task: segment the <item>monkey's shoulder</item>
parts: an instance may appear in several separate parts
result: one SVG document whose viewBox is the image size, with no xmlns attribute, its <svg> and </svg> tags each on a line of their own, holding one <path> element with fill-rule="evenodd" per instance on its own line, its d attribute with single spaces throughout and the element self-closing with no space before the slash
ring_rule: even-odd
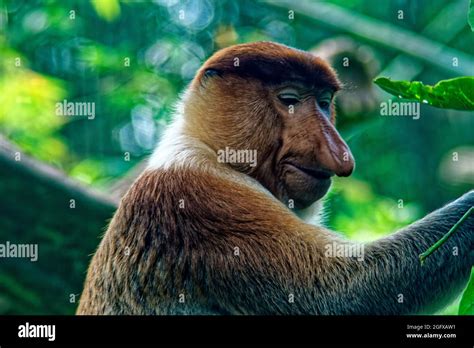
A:
<svg viewBox="0 0 474 348">
<path fill-rule="evenodd" d="M 141 221 L 146 222 L 148 228 L 162 228 L 184 232 L 189 231 L 193 225 L 200 224 L 200 232 L 226 230 L 231 226 L 237 229 L 242 228 L 247 231 L 275 221 L 275 213 L 281 218 L 291 215 L 284 210 L 282 205 L 263 192 L 259 192 L 244 182 L 227 177 L 218 176 L 190 169 L 180 170 L 147 170 L 136 181 L 122 200 L 118 215 L 122 215 L 129 220 L 126 224 L 136 224 Z M 138 215 L 141 219 L 135 219 Z"/>
</svg>

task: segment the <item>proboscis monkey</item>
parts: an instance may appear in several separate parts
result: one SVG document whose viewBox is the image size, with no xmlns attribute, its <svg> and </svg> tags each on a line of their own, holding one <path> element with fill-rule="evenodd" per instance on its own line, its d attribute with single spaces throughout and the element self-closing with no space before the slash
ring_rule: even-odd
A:
<svg viewBox="0 0 474 348">
<path fill-rule="evenodd" d="M 147 168 L 124 197 L 91 263 L 78 310 L 79 314 L 406 314 L 434 311 L 444 305 L 464 287 L 473 264 L 474 218 L 468 218 L 448 241 L 421 265 L 417 256 L 442 237 L 474 203 L 474 191 L 448 205 L 394 234 L 363 246 L 361 257 L 342 255 L 334 250 L 353 250 L 353 243 L 324 227 L 307 224 L 302 218 L 313 214 L 329 187 L 332 176 L 349 176 L 354 169 L 354 161 L 350 150 L 336 130 L 333 97 L 340 87 L 337 77 L 324 61 L 306 52 L 270 42 L 260 42 L 229 47 L 214 54 L 201 68 L 183 96 L 174 121 L 164 135 Z"/>
</svg>

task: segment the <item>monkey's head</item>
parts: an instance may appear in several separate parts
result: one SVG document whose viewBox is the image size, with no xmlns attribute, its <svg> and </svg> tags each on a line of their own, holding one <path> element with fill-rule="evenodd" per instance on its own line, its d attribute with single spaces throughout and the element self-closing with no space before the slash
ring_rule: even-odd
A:
<svg viewBox="0 0 474 348">
<path fill-rule="evenodd" d="M 340 88 L 340 84 L 333 70 L 321 59 L 309 53 L 271 42 L 260 42 L 233 46 L 215 53 L 201 68 L 190 86 L 184 108 L 187 130 L 218 153 L 225 154 L 220 158 L 226 160 L 232 167 L 257 179 L 279 199 L 286 204 L 291 199 L 297 209 L 304 209 L 325 195 L 329 188 L 332 176 L 350 176 L 354 167 L 354 160 L 348 147 L 335 128 L 334 95 Z M 254 152 L 257 156 L 256 163 L 249 160 Z"/>
</svg>

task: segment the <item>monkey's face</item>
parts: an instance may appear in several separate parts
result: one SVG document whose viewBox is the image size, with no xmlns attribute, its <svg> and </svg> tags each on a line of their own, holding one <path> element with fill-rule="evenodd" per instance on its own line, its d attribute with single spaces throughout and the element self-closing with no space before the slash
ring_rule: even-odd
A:
<svg viewBox="0 0 474 348">
<path fill-rule="evenodd" d="M 340 88 L 340 84 L 331 68 L 322 60 L 306 52 L 295 50 L 285 46 L 267 42 L 263 43 L 238 45 L 221 50 L 209 59 L 200 70 L 193 84 L 193 90 L 198 97 L 188 104 L 186 113 L 196 115 L 188 119 L 188 126 L 208 145 L 219 153 L 226 149 L 248 150 L 257 152 L 257 161 L 229 161 L 230 166 L 255 178 L 281 201 L 287 204 L 291 199 L 297 209 L 304 209 L 325 195 L 329 188 L 332 175 L 347 176 L 353 171 L 354 161 L 351 152 L 334 127 L 335 118 L 332 95 Z"/>
<path fill-rule="evenodd" d="M 332 176 L 348 176 L 352 173 L 354 166 L 354 160 L 349 148 L 339 135 L 334 125 L 335 120 L 333 102 L 334 91 L 329 88 L 322 87 L 312 88 L 295 83 L 286 83 L 271 89 L 270 93 L 274 109 L 281 120 L 281 145 L 275 155 L 275 164 L 281 191 L 281 198 L 285 201 L 293 200 L 296 208 L 302 209 L 307 207 L 324 196 L 329 189 Z"/>
</svg>

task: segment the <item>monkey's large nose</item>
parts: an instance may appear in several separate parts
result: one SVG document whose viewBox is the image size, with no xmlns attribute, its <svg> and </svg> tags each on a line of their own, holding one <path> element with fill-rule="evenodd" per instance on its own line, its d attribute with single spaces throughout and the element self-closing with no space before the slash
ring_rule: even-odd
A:
<svg viewBox="0 0 474 348">
<path fill-rule="evenodd" d="M 328 170 L 332 171 L 338 176 L 346 177 L 352 174 L 355 166 L 355 162 L 352 154 L 348 146 L 336 130 L 333 125 L 329 125 L 323 129 L 320 139 L 318 158 L 321 165 Z"/>
<path fill-rule="evenodd" d="M 355 166 L 355 162 L 352 154 L 350 150 L 346 144 L 346 149 L 342 153 L 342 155 L 338 153 L 334 155 L 334 161 L 339 162 L 336 165 L 335 175 L 342 177 L 346 177 L 351 175 L 353 171 Z"/>
</svg>

